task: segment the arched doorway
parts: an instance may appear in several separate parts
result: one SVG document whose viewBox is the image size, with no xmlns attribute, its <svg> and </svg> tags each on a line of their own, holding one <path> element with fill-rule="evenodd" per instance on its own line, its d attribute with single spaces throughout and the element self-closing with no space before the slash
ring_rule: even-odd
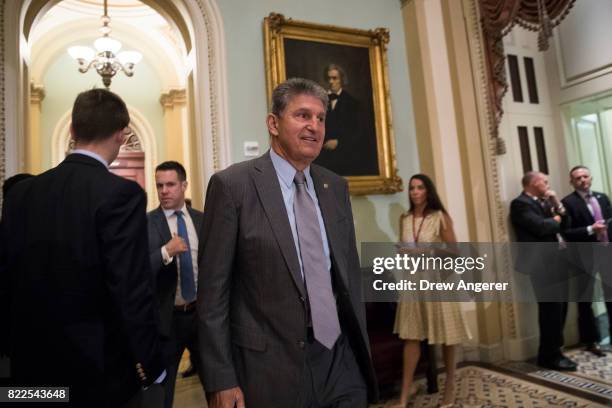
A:
<svg viewBox="0 0 612 408">
<path fill-rule="evenodd" d="M 157 11 L 179 31 L 188 49 L 191 68 L 186 74 L 185 89 L 190 98 L 188 125 L 193 143 L 189 153 L 192 160 L 191 184 L 198 187 L 198 193 L 193 195 L 194 205 L 203 204 L 203 194 L 208 179 L 213 172 L 227 166 L 230 162 L 230 146 L 226 108 L 225 57 L 223 27 L 216 4 L 211 0 L 197 0 L 169 2 L 157 0 L 142 1 Z M 0 177 L 5 177 L 25 169 L 26 140 L 29 133 L 29 103 L 31 70 L 28 37 L 44 15 L 59 2 L 58 0 L 18 1 L 3 1 L 0 4 L 4 29 L 0 34 L 0 41 L 4 46 L 0 93 L 3 100 L 19 101 L 6 105 L 0 116 L 0 163 Z M 68 0 L 74 3 L 80 0 Z"/>
</svg>

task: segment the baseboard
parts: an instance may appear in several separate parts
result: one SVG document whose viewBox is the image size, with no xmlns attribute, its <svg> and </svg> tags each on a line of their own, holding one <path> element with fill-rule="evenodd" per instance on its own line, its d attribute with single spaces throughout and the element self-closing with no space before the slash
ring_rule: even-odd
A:
<svg viewBox="0 0 612 408">
<path fill-rule="evenodd" d="M 494 363 L 499 362 L 504 360 L 504 349 L 501 343 L 496 343 L 489 345 L 485 345 L 479 344 L 476 350 L 478 356 L 477 361 L 488 363 Z"/>
<path fill-rule="evenodd" d="M 539 340 L 539 336 L 535 335 L 518 339 L 513 339 L 505 340 L 504 343 L 505 359 L 512 361 L 524 361 L 534 357 L 537 355 Z"/>
</svg>

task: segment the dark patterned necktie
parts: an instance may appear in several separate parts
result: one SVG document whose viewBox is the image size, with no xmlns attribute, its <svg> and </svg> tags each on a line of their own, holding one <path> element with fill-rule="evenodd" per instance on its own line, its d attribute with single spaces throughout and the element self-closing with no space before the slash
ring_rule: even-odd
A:
<svg viewBox="0 0 612 408">
<path fill-rule="evenodd" d="M 296 186 L 296 192 L 294 200 L 294 210 L 299 247 L 304 275 L 309 301 L 315 339 L 327 348 L 332 349 L 341 332 L 335 299 L 332 288 L 331 275 L 327 267 L 321 234 L 315 204 L 307 191 L 303 172 L 297 172 L 294 179 Z"/>
</svg>

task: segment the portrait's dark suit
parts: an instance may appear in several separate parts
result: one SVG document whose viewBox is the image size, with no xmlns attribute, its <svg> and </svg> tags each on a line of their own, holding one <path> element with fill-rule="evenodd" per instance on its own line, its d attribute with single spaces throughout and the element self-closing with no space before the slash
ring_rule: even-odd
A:
<svg viewBox="0 0 612 408">
<path fill-rule="evenodd" d="M 510 217 L 515 233 L 517 241 L 521 243 L 541 243 L 539 244 L 519 245 L 519 250 L 515 260 L 515 269 L 530 276 L 535 295 L 538 300 L 538 318 L 540 333 L 540 342 L 538 357 L 540 363 L 551 363 L 561 357 L 561 348 L 563 344 L 563 327 L 565 323 L 567 308 L 567 302 L 540 301 L 544 299 L 549 300 L 555 298 L 560 299 L 567 295 L 567 271 L 562 258 L 563 254 L 559 249 L 557 234 L 569 223 L 569 217 L 565 213 L 560 224 L 553 219 L 552 208 L 548 203 L 541 204 L 523 192 L 511 202 Z"/>
<path fill-rule="evenodd" d="M 326 130 L 325 141 L 337 138 L 338 144 L 335 150 L 322 149 L 320 155 L 314 162 L 342 176 L 356 175 L 378 175 L 378 164 L 376 150 L 376 136 L 372 126 L 368 126 L 369 121 L 364 117 L 365 113 L 357 99 L 344 90 L 337 96 L 337 101 L 333 110 L 331 98 L 328 104 L 325 125 Z"/>
<path fill-rule="evenodd" d="M 279 182 L 269 152 L 259 158 L 234 165 L 212 176 L 208 187 L 200 252 L 198 307 L 204 380 L 208 392 L 240 386 L 245 394 L 246 406 L 254 408 L 295 407 L 303 385 L 309 314 L 307 295 Z M 326 230 L 331 254 L 333 283 L 341 328 L 350 345 L 368 390 L 368 398 L 377 399 L 377 388 L 369 353 L 369 346 L 365 323 L 364 305 L 361 300 L 360 271 L 349 195 L 346 180 L 317 165 L 311 165 L 310 169 Z"/>
<path fill-rule="evenodd" d="M 153 280 L 148 257 L 145 193 L 137 184 L 110 173 L 102 163 L 85 155 L 71 154 L 58 166 L 36 177 L 23 181 L 14 187 L 5 199 L 2 220 L 2 285 L 5 289 L 2 308 L 9 320 L 2 323 L 10 328 L 10 350 L 12 377 L 17 385 L 70 386 L 70 404 L 81 407 L 117 407 L 134 395 L 140 387 L 151 385 L 164 370 L 159 337 L 159 314 L 153 296 Z"/>
<path fill-rule="evenodd" d="M 585 199 L 576 191 L 563 198 L 562 202 L 571 218 L 571 226 L 563 230 L 563 235 L 568 242 L 577 244 L 570 244 L 570 260 L 569 264 L 572 269 L 572 274 L 577 276 L 577 295 L 582 302 L 578 302 L 578 316 L 580 339 L 582 343 L 593 343 L 601 341 L 598 325 L 591 306 L 594 286 L 596 269 L 598 269 L 604 282 L 609 283 L 612 278 L 609 263 L 603 262 L 594 263 L 595 258 L 602 254 L 595 252 L 596 247 L 588 244 L 598 242 L 596 233 L 589 235 L 587 227 L 593 225 L 595 220 L 588 208 Z M 612 217 L 612 209 L 609 198 L 604 193 L 592 192 L 600 206 L 603 218 L 606 220 Z M 606 302 L 606 307 L 608 311 L 608 317 L 612 324 L 612 302 Z M 612 228 L 608 227 L 608 241 L 612 236 Z M 610 293 L 610 288 L 604 285 L 606 295 Z"/>
<path fill-rule="evenodd" d="M 159 303 L 161 324 L 160 329 L 162 335 L 170 340 L 167 344 L 166 350 L 167 361 L 171 362 L 169 368 L 166 387 L 173 387 L 178 368 L 177 353 L 182 354 L 184 344 L 188 345 L 190 352 L 197 352 L 197 332 L 196 327 L 197 323 L 195 310 L 190 312 L 178 311 L 175 320 L 175 299 L 178 280 L 177 255 L 168 265 L 164 265 L 161 253 L 161 247 L 170 241 L 172 237 L 165 214 L 160 206 L 147 214 L 148 222 L 150 260 L 155 278 L 157 298 Z M 199 241 L 203 217 L 203 213 L 190 207 L 186 207 L 193 222 Z M 173 392 L 171 392 L 169 398 L 171 399 Z"/>
</svg>

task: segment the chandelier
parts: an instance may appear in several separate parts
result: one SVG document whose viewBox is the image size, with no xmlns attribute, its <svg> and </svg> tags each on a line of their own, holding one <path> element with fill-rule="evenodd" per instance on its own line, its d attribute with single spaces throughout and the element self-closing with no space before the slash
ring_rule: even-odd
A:
<svg viewBox="0 0 612 408">
<path fill-rule="evenodd" d="M 123 71 L 126 76 L 131 77 L 134 72 L 134 67 L 142 58 L 142 54 L 136 51 L 125 51 L 119 52 L 122 46 L 121 42 L 109 36 L 111 29 L 109 26 L 111 20 L 108 14 L 107 7 L 107 0 L 104 0 L 104 14 L 101 18 L 102 26 L 99 30 L 103 35 L 95 40 L 93 45 L 95 50 L 90 47 L 84 46 L 75 46 L 69 47 L 68 51 L 69 55 L 77 61 L 79 65 L 79 72 L 84 73 L 88 72 L 90 68 L 94 68 L 101 77 L 104 85 L 108 89 L 110 86 L 112 78 L 118 71 Z"/>
</svg>

